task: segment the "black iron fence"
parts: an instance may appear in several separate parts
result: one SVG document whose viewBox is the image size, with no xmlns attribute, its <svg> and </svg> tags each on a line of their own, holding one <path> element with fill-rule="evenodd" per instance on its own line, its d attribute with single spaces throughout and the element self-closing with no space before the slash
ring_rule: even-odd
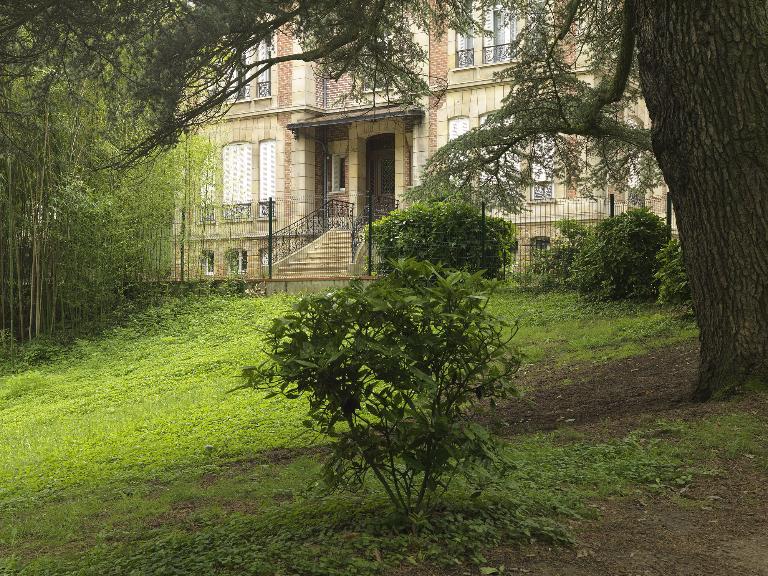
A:
<svg viewBox="0 0 768 576">
<path fill-rule="evenodd" d="M 379 263 L 376 248 L 369 241 L 374 222 L 399 207 L 394 198 L 366 193 L 354 199 L 331 198 L 317 203 L 298 202 L 289 198 L 218 206 L 191 206 L 177 210 L 175 219 L 164 232 L 153 231 L 151 244 L 155 247 L 146 256 L 156 273 L 149 279 L 182 281 L 206 278 L 234 278 L 254 279 L 352 277 L 375 274 Z M 528 202 L 520 212 L 511 213 L 483 206 L 483 218 L 501 217 L 515 225 L 517 239 L 515 252 L 504 256 L 504 272 L 524 270 L 537 250 L 547 249 L 559 236 L 560 222 L 570 219 L 590 226 L 635 207 L 646 207 L 666 221 L 675 234 L 676 224 L 671 204 L 665 194 L 627 200 L 610 196 L 598 198 L 562 198 Z M 463 254 L 468 264 L 478 253 L 485 254 L 482 244 L 486 235 L 480 230 L 474 235 L 456 235 L 450 228 L 423 239 L 425 254 Z M 457 222 L 452 225 L 459 228 L 464 224 Z"/>
</svg>

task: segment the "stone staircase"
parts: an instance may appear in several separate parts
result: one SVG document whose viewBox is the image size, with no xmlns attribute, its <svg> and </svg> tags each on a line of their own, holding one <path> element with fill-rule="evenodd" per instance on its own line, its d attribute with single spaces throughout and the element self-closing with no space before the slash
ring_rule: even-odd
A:
<svg viewBox="0 0 768 576">
<path fill-rule="evenodd" d="M 351 233 L 347 230 L 339 230 L 331 229 L 306 246 L 275 264 L 273 270 L 273 277 L 316 278 L 346 276 L 350 274 L 351 260 Z"/>
</svg>

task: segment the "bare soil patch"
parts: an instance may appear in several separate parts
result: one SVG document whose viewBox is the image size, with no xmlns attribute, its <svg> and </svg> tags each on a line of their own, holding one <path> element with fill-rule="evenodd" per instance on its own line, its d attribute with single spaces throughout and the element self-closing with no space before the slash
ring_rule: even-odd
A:
<svg viewBox="0 0 768 576">
<path fill-rule="evenodd" d="M 569 522 L 577 541 L 573 549 L 539 544 L 498 548 L 487 555 L 487 567 L 504 566 L 504 574 L 527 574 L 543 576 L 768 576 L 768 476 L 747 457 L 711 462 L 712 468 L 724 471 L 718 476 L 697 478 L 692 485 L 677 492 L 597 502 L 598 519 Z M 726 402 L 693 403 L 689 400 L 698 362 L 698 348 L 692 343 L 600 365 L 544 370 L 540 368 L 519 376 L 519 383 L 526 392 L 525 397 L 502 406 L 482 419 L 508 435 L 569 426 L 595 437 L 623 436 L 629 431 L 662 418 L 692 420 L 724 412 L 747 411 L 768 418 L 768 403 L 765 396 L 751 396 Z M 449 575 L 479 574 L 478 568 L 461 567 L 450 569 L 423 566 L 416 569 L 404 568 L 396 574 Z"/>
<path fill-rule="evenodd" d="M 619 435 L 642 421 L 660 418 L 664 413 L 672 417 L 678 412 L 682 417 L 698 417 L 717 409 L 717 404 L 692 404 L 690 398 L 698 364 L 698 347 L 691 342 L 682 345 L 608 363 L 563 367 L 536 366 L 517 375 L 517 383 L 524 395 L 499 407 L 482 419 L 501 433 L 507 435 L 554 429 L 565 426 L 578 428 L 591 427 Z"/>
</svg>

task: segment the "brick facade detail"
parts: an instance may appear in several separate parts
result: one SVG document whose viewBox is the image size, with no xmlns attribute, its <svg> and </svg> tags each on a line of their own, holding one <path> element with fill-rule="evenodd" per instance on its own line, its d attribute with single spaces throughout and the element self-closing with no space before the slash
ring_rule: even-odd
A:
<svg viewBox="0 0 768 576">
<path fill-rule="evenodd" d="M 444 32 L 438 36 L 434 31 L 430 31 L 429 38 L 429 85 L 432 93 L 429 98 L 428 125 L 428 140 L 429 154 L 431 155 L 438 149 L 438 140 L 437 129 L 439 108 L 445 105 L 443 94 L 447 84 L 448 71 L 447 34 Z"/>
</svg>

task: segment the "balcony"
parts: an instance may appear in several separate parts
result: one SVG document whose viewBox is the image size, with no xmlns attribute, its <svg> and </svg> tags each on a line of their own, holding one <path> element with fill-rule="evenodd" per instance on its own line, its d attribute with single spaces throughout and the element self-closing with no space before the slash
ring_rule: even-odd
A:
<svg viewBox="0 0 768 576">
<path fill-rule="evenodd" d="M 250 99 L 250 93 L 251 93 L 249 85 L 245 85 L 239 89 L 235 97 L 235 101 L 239 101 L 246 100 Z"/>
<path fill-rule="evenodd" d="M 485 46 L 483 48 L 483 60 L 484 64 L 489 64 L 507 62 L 511 61 L 512 51 L 512 44 L 499 44 L 501 45 Z"/>
<path fill-rule="evenodd" d="M 222 206 L 222 218 L 226 221 L 247 221 L 252 219 L 252 205 L 249 203 L 242 203 L 240 204 L 231 204 Z"/>
<path fill-rule="evenodd" d="M 257 217 L 261 219 L 265 219 L 269 218 L 269 201 L 260 201 L 258 204 L 258 210 Z M 274 213 L 272 214 L 274 220 L 276 218 L 276 214 Z M 273 209 L 274 211 L 274 206 Z"/>
<path fill-rule="evenodd" d="M 456 53 L 456 68 L 463 68 L 470 67 L 474 65 L 474 49 L 470 48 L 471 49 L 459 50 Z"/>
<path fill-rule="evenodd" d="M 271 80 L 267 80 L 265 81 L 259 81 L 257 84 L 257 98 L 266 98 L 271 96 Z"/>
</svg>

